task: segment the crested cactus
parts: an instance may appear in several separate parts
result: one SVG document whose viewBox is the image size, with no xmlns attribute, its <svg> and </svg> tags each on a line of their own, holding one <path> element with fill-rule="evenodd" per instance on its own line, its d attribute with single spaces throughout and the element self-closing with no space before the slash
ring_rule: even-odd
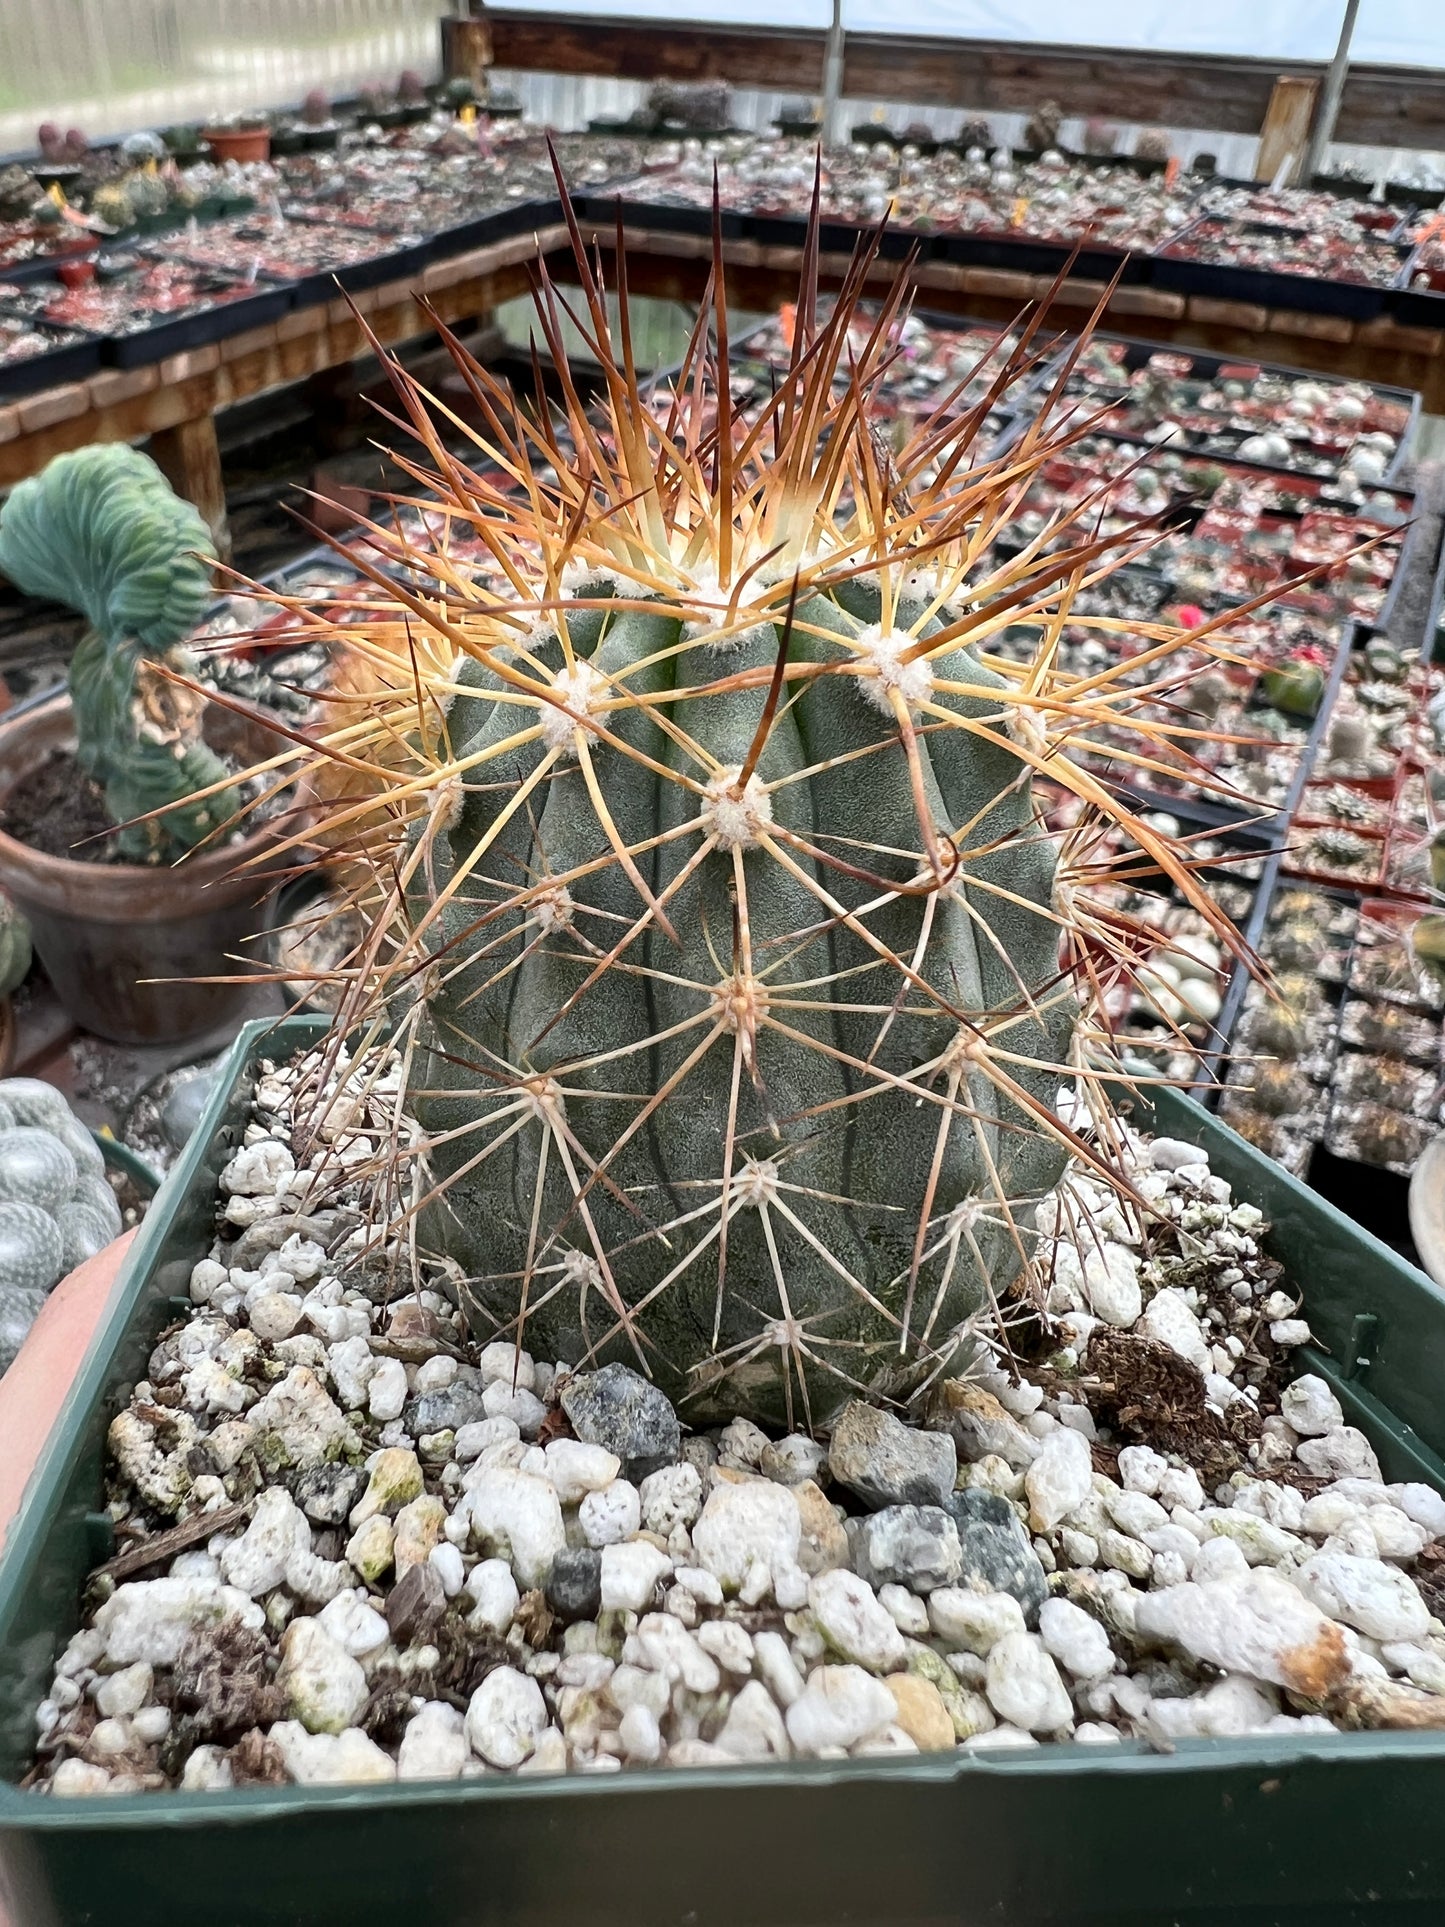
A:
<svg viewBox="0 0 1445 1927">
<path fill-rule="evenodd" d="M 0 569 L 24 591 L 67 603 L 85 616 L 91 626 L 76 649 L 69 674 L 79 764 L 104 788 L 106 807 L 121 829 L 116 842 L 123 856 L 153 861 L 171 857 L 203 841 L 228 821 L 237 804 L 221 763 L 201 738 L 204 699 L 181 679 L 192 666 L 180 644 L 206 610 L 212 591 L 209 565 L 215 550 L 200 512 L 176 496 L 153 460 L 122 443 L 93 445 L 55 458 L 40 474 L 16 486 L 0 516 Z"/>
<path fill-rule="evenodd" d="M 7 1368 L 45 1299 L 61 1277 L 120 1233 L 122 1216 L 107 1180 L 102 1152 L 54 1087 L 29 1077 L 0 1080 L 0 1374 Z"/>
<path fill-rule="evenodd" d="M 578 236 L 586 324 L 607 384 L 604 422 L 588 416 L 567 377 L 559 301 L 545 288 L 538 312 L 566 388 L 575 452 L 452 344 L 489 425 L 477 444 L 517 485 L 499 491 L 445 449 L 414 381 L 392 370 L 428 460 L 412 470 L 446 501 L 450 524 L 491 552 L 494 574 L 402 545 L 424 589 L 382 575 L 365 640 L 380 688 L 321 748 L 349 778 L 368 771 L 382 795 L 342 794 L 330 829 L 373 851 L 374 940 L 360 947 L 340 1023 L 357 1027 L 387 1001 L 407 1058 L 417 1238 L 463 1277 L 478 1328 L 579 1364 L 620 1357 L 654 1376 L 692 1418 L 741 1411 L 788 1424 L 815 1423 L 852 1392 L 906 1399 L 955 1359 L 985 1298 L 1030 1289 L 1031 1215 L 1073 1151 L 1103 1169 L 1090 1119 L 1108 1136 L 1102 996 L 1131 970 L 1131 932 L 1091 899 L 1101 830 L 1128 832 L 1135 864 L 1169 873 L 1223 937 L 1229 930 L 1178 850 L 1068 754 L 1112 743 L 1128 768 L 1177 765 L 1200 726 L 1169 722 L 1172 652 L 1211 653 L 1222 623 L 1182 631 L 1071 612 L 1076 591 L 1140 549 L 1140 532 L 1048 531 L 1001 564 L 992 549 L 1038 469 L 1067 439 L 1038 426 L 992 461 L 971 445 L 997 395 L 1036 366 L 1037 320 L 1004 351 L 991 392 L 970 410 L 948 395 L 895 457 L 870 428 L 870 400 L 889 368 L 906 304 L 901 282 L 871 325 L 858 309 L 870 248 L 827 317 L 804 281 L 790 370 L 755 419 L 737 418 L 728 392 L 722 267 L 673 397 L 651 402 L 638 390 L 624 308 L 619 349 Z M 1147 637 L 1150 651 L 1082 683 L 1057 667 L 1064 621 Z M 990 654 L 994 639 L 1026 622 L 1039 636 L 1031 663 Z M 1061 853 L 1035 778 L 1073 799 Z"/>
</svg>

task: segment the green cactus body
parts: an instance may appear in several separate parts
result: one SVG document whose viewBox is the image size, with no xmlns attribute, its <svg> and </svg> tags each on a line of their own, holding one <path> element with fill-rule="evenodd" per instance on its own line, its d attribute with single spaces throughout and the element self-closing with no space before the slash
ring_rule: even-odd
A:
<svg viewBox="0 0 1445 1927">
<path fill-rule="evenodd" d="M 92 625 L 71 662 L 70 683 L 80 765 L 105 788 L 107 809 L 123 828 L 116 839 L 122 855 L 155 861 L 199 844 L 232 816 L 238 799 L 230 788 L 197 799 L 197 793 L 225 780 L 225 768 L 200 737 L 200 702 L 156 672 L 155 663 L 183 674 L 191 665 L 178 645 L 202 617 L 211 597 L 212 540 L 199 512 L 176 496 L 152 460 L 123 444 L 101 444 L 61 456 L 14 490 L 0 519 L 0 569 L 26 592 L 62 600 L 81 611 Z"/>
<path fill-rule="evenodd" d="M 0 894 L 0 997 L 8 996 L 24 981 L 32 962 L 31 932 L 28 921 L 9 899 Z"/>
<path fill-rule="evenodd" d="M 489 770 L 433 850 L 435 889 L 490 838 L 486 875 L 564 876 L 595 865 L 560 898 L 502 905 L 484 888 L 463 892 L 434 930 L 439 982 L 429 1001 L 435 1050 L 420 1080 L 422 1118 L 443 1139 L 432 1168 L 450 1179 L 437 1239 L 474 1274 L 482 1308 L 504 1326 L 516 1319 L 526 1283 L 528 1337 L 549 1357 L 636 1356 L 692 1411 L 749 1409 L 785 1421 L 791 1362 L 814 1418 L 857 1385 L 898 1393 L 956 1347 L 964 1321 L 1015 1273 L 1028 1238 L 1029 1204 L 1056 1183 L 1065 1154 L 965 1056 L 975 1038 L 1046 1066 L 1016 1069 L 1026 1097 L 1050 1109 L 1075 1015 L 1073 992 L 1059 986 L 1051 842 L 1032 835 L 1027 766 L 1003 744 L 952 727 L 919 741 L 920 774 L 933 821 L 963 853 L 946 889 L 925 889 L 913 778 L 892 714 L 862 677 L 820 675 L 769 732 L 751 788 L 758 804 L 700 801 L 686 782 L 695 760 L 646 715 L 615 717 L 615 732 L 677 781 L 604 744 L 590 755 L 604 804 L 681 939 L 653 927 L 629 965 L 593 977 L 600 954 L 645 912 L 574 759 L 561 760 L 531 809 L 506 812 L 547 751 L 546 736 Z M 678 649 L 680 620 L 643 611 L 613 617 L 591 659 L 598 672 L 638 693 L 680 692 L 671 712 L 720 771 L 746 760 L 768 691 L 707 695 L 707 684 L 776 663 L 780 634 L 763 624 L 735 643 Z M 858 661 L 879 596 L 855 584 L 798 609 L 790 660 L 827 665 Z M 450 718 L 462 764 L 516 732 L 516 709 L 482 694 L 459 698 Z M 967 682 L 980 694 L 940 698 L 962 715 L 998 714 L 986 692 L 1001 681 L 960 650 L 926 664 L 915 683 Z M 504 1131 L 528 1079 L 540 1122 L 476 1165 L 489 1123 Z M 831 871 L 798 844 L 837 851 L 871 875 Z M 499 979 L 498 948 L 532 942 L 525 964 Z M 606 1171 L 578 1209 L 576 1173 Z M 918 1101 L 925 1079 L 941 1103 Z"/>
<path fill-rule="evenodd" d="M 122 1224 L 120 1209 L 105 1178 L 103 1154 L 55 1088 L 32 1078 L 0 1080 L 0 1373 L 7 1368 L 45 1298 L 60 1278 L 119 1234 Z"/>
<path fill-rule="evenodd" d="M 449 467 L 459 525 L 484 529 L 503 587 L 459 576 L 444 546 L 421 593 L 401 585 L 367 640 L 401 666 L 368 717 L 380 796 L 336 804 L 337 834 L 374 822 L 376 938 L 352 969 L 339 1021 L 359 1034 L 388 1010 L 407 1068 L 395 1162 L 415 1189 L 421 1248 L 448 1261 L 474 1306 L 473 1329 L 580 1367 L 620 1359 L 654 1376 L 693 1422 L 742 1411 L 785 1426 L 821 1424 L 850 1395 L 908 1400 L 965 1354 L 986 1298 L 1033 1290 L 1034 1210 L 1074 1151 L 1108 1169 L 1069 1120 L 1095 1118 L 1109 1140 L 1107 990 L 1137 966 L 1136 936 L 1118 920 L 1100 828 L 1142 851 L 1227 944 L 1234 936 L 1182 852 L 1072 755 L 1130 741 L 1149 767 L 1197 755 L 1199 718 L 1152 700 L 1171 651 L 1227 662 L 1218 622 L 1149 625 L 1150 683 L 1123 649 L 1087 678 L 1063 668 L 1058 646 L 1078 591 L 1140 539 L 1053 524 L 1000 559 L 995 544 L 1061 440 L 1034 428 L 993 461 L 970 447 L 985 413 L 950 397 L 899 446 L 872 412 L 907 313 L 901 283 L 874 316 L 860 306 L 866 262 L 827 314 L 804 278 L 789 367 L 759 414 L 733 412 L 723 268 L 669 398 L 641 391 L 624 298 L 615 349 L 607 302 L 579 239 L 576 264 L 605 386 L 602 424 L 569 383 L 559 302 L 544 287 L 538 313 L 566 393 L 566 439 L 453 346 L 464 380 L 489 400 L 484 450 L 521 484 L 505 490 Z M 424 401 L 398 371 L 422 443 L 436 442 Z M 1036 772 L 1071 806 L 1046 821 Z M 1031 365 L 1025 330 L 998 384 Z M 1117 617 L 1083 615 L 1103 635 L 1140 632 Z M 351 756 L 364 731 L 333 738 Z"/>
</svg>

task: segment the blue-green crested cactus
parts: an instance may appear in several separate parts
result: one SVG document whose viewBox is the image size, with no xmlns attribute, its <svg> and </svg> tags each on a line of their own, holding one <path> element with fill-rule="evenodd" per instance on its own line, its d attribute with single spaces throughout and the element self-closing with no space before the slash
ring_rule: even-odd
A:
<svg viewBox="0 0 1445 1927">
<path fill-rule="evenodd" d="M 606 417 L 600 428 L 568 384 L 557 307 L 544 295 L 540 319 L 568 389 L 571 447 L 454 348 L 490 419 L 476 472 L 440 446 L 421 395 L 395 372 L 454 526 L 491 550 L 492 577 L 439 546 L 425 590 L 377 581 L 397 612 L 365 633 L 374 664 L 397 663 L 391 682 L 330 746 L 383 793 L 342 795 L 332 814 L 337 834 L 409 818 L 374 873 L 380 928 L 358 965 L 341 1020 L 362 1023 L 385 1000 L 406 1058 L 420 1244 L 449 1261 L 481 1335 L 514 1339 L 577 1366 L 619 1358 L 654 1376 L 693 1419 L 743 1412 L 781 1424 L 816 1423 L 852 1394 L 907 1400 L 957 1361 L 988 1298 L 1031 1289 L 1032 1215 L 1074 1151 L 1103 1171 L 1088 1120 L 1109 1131 L 1103 998 L 1131 969 L 1132 932 L 1090 891 L 1108 872 L 1093 854 L 1104 830 L 1173 879 L 1224 935 L 1228 928 L 1180 852 L 1069 753 L 1128 743 L 1128 765 L 1175 765 L 1167 658 L 1183 646 L 1208 657 L 1215 630 L 1128 625 L 1154 652 L 1150 674 L 1136 652 L 1082 684 L 1057 666 L 1076 591 L 1140 546 L 1138 533 L 1054 526 L 1001 562 L 993 546 L 1058 441 L 1039 428 L 992 462 L 970 450 L 997 392 L 967 411 L 948 397 L 895 455 L 872 429 L 870 403 L 891 363 L 904 294 L 895 287 L 876 321 L 858 306 L 863 267 L 826 318 L 804 284 L 791 369 L 751 420 L 731 409 L 722 275 L 671 399 L 640 392 L 625 326 L 614 350 L 604 296 L 578 246 L 591 348 L 603 361 Z M 1034 778 L 1049 778 L 1075 818 L 1061 851 Z M 989 653 L 994 638 L 1026 624 L 1040 639 L 1031 662 Z M 1029 328 L 996 387 L 1032 366 Z M 487 464 L 512 471 L 517 488 L 489 488 Z M 1126 625 L 1080 612 L 1081 625 L 1108 633 Z"/>
<path fill-rule="evenodd" d="M 170 859 L 206 839 L 231 818 L 237 804 L 223 765 L 201 738 L 202 698 L 160 670 L 186 675 L 193 666 L 180 645 L 203 615 L 211 597 L 212 539 L 197 509 L 177 497 L 153 460 L 124 444 L 98 444 L 56 457 L 43 472 L 16 487 L 0 515 L 0 569 L 24 591 L 66 603 L 83 614 L 91 626 L 74 653 L 69 675 L 79 763 L 103 787 L 107 810 L 121 827 L 117 841 L 122 856 L 151 861 Z"/>
<path fill-rule="evenodd" d="M 7 1368 L 47 1295 L 61 1278 L 120 1233 L 122 1220 L 99 1147 L 56 1089 L 38 1079 L 16 1078 L 0 1081 L 0 1373 Z"/>
</svg>

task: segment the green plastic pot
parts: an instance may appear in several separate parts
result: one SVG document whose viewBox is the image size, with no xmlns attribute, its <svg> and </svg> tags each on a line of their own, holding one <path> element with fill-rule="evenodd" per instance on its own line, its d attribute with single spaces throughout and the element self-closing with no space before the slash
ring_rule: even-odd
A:
<svg viewBox="0 0 1445 1927">
<path fill-rule="evenodd" d="M 362 1927 L 409 1918 L 438 1927 L 837 1927 L 846 1924 L 990 1927 L 1378 1927 L 1445 1920 L 1445 1733 L 1185 1742 L 1160 1755 L 1139 1746 L 1069 1746 L 877 1760 L 330 1789 L 273 1788 L 60 1801 L 18 1790 L 56 1652 L 76 1625 L 85 1571 L 110 1551 L 109 1523 L 100 1513 L 105 1430 L 162 1328 L 183 1308 L 191 1264 L 209 1248 L 217 1172 L 239 1139 L 253 1066 L 321 1036 L 324 1020 L 293 1017 L 245 1027 L 205 1118 L 153 1203 L 0 1559 L 0 1878 L 16 1927 L 181 1927 Z M 1271 1245 L 1302 1290 L 1321 1348 L 1306 1355 L 1377 1448 L 1389 1476 L 1445 1484 L 1444 1301 L 1427 1280 L 1184 1097 L 1158 1093 L 1157 1128 L 1205 1146 L 1213 1166 L 1274 1221 Z"/>
</svg>

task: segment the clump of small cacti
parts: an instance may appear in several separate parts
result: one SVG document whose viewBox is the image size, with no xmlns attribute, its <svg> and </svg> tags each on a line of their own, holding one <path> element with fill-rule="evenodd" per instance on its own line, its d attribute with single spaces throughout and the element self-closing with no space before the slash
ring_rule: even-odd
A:
<svg viewBox="0 0 1445 1927">
<path fill-rule="evenodd" d="M 29 1077 L 0 1080 L 0 1373 L 6 1371 L 43 1302 L 60 1278 L 117 1236 L 122 1228 L 121 1212 L 105 1175 L 104 1158 L 97 1144 L 54 1087 Z"/>
<path fill-rule="evenodd" d="M 986 153 L 992 151 L 995 142 L 992 124 L 983 116 L 971 116 L 964 119 L 959 132 L 957 144 L 966 152 L 981 148 Z"/>
<path fill-rule="evenodd" d="M 757 419 L 735 415 L 726 378 L 728 301 L 721 264 L 671 400 L 649 407 L 639 388 L 624 301 L 619 346 L 579 236 L 585 324 L 604 373 L 606 425 L 585 410 L 568 371 L 558 299 L 544 286 L 538 316 L 567 397 L 570 442 L 451 344 L 486 421 L 475 468 L 449 453 L 413 377 L 391 370 L 425 455 L 412 469 L 495 559 L 496 587 L 440 549 L 406 553 L 424 591 L 377 571 L 373 620 L 345 634 L 373 662 L 378 687 L 318 752 L 381 791 L 339 802 L 329 832 L 372 854 L 371 928 L 341 1005 L 342 1029 L 369 1023 L 387 1002 L 406 1061 L 416 1235 L 465 1279 L 475 1328 L 581 1365 L 621 1357 L 656 1377 L 692 1416 L 743 1410 L 784 1423 L 815 1422 L 853 1392 L 905 1399 L 956 1359 L 983 1302 L 1029 1283 L 1033 1211 L 1074 1151 L 1103 1171 L 1110 1126 L 1104 998 L 1137 968 L 1138 930 L 1108 910 L 1105 829 L 1170 877 L 1224 942 L 1233 935 L 1179 849 L 1070 754 L 1129 738 L 1128 770 L 1169 765 L 1200 725 L 1169 722 L 1172 654 L 1222 652 L 1223 617 L 1188 630 L 1081 615 L 1082 624 L 1144 645 L 1082 686 L 1057 664 L 1076 591 L 1140 548 L 1139 530 L 1056 529 L 1002 563 L 990 554 L 1037 471 L 1060 447 L 1044 416 L 1006 456 L 982 460 L 973 441 L 998 397 L 1039 363 L 1039 320 L 1012 337 L 987 395 L 966 409 L 950 394 L 896 456 L 874 431 L 871 409 L 907 312 L 902 281 L 871 320 L 859 305 L 878 242 L 864 246 L 832 311 L 819 315 L 815 269 L 800 291 L 792 364 Z M 1034 778 L 1074 800 L 1061 849 Z M 1038 637 L 1026 664 L 991 653 L 1022 622 Z M 1077 1083 L 1079 1108 L 1060 1107 L 1060 1081 Z"/>
<path fill-rule="evenodd" d="M 1046 151 L 1056 147 L 1063 116 L 1059 103 L 1047 99 L 1034 113 L 1026 124 L 1023 136 L 1023 144 L 1026 149 L 1037 151 Z"/>
<path fill-rule="evenodd" d="M 121 827 L 116 845 L 123 856 L 158 861 L 201 843 L 229 820 L 237 804 L 221 763 L 202 738 L 203 698 L 184 679 L 193 667 L 181 644 L 209 605 L 214 545 L 199 511 L 176 496 L 153 460 L 122 443 L 108 443 L 57 456 L 40 474 L 17 485 L 0 514 L 0 570 L 25 592 L 63 601 L 83 613 L 91 625 L 72 658 L 69 677 L 79 764 L 103 787 L 107 809 Z"/>
<path fill-rule="evenodd" d="M 1171 148 L 1168 135 L 1162 129 L 1146 128 L 1141 131 L 1135 140 L 1134 153 L 1137 158 L 1152 162 L 1168 162 L 1171 157 Z"/>
</svg>

